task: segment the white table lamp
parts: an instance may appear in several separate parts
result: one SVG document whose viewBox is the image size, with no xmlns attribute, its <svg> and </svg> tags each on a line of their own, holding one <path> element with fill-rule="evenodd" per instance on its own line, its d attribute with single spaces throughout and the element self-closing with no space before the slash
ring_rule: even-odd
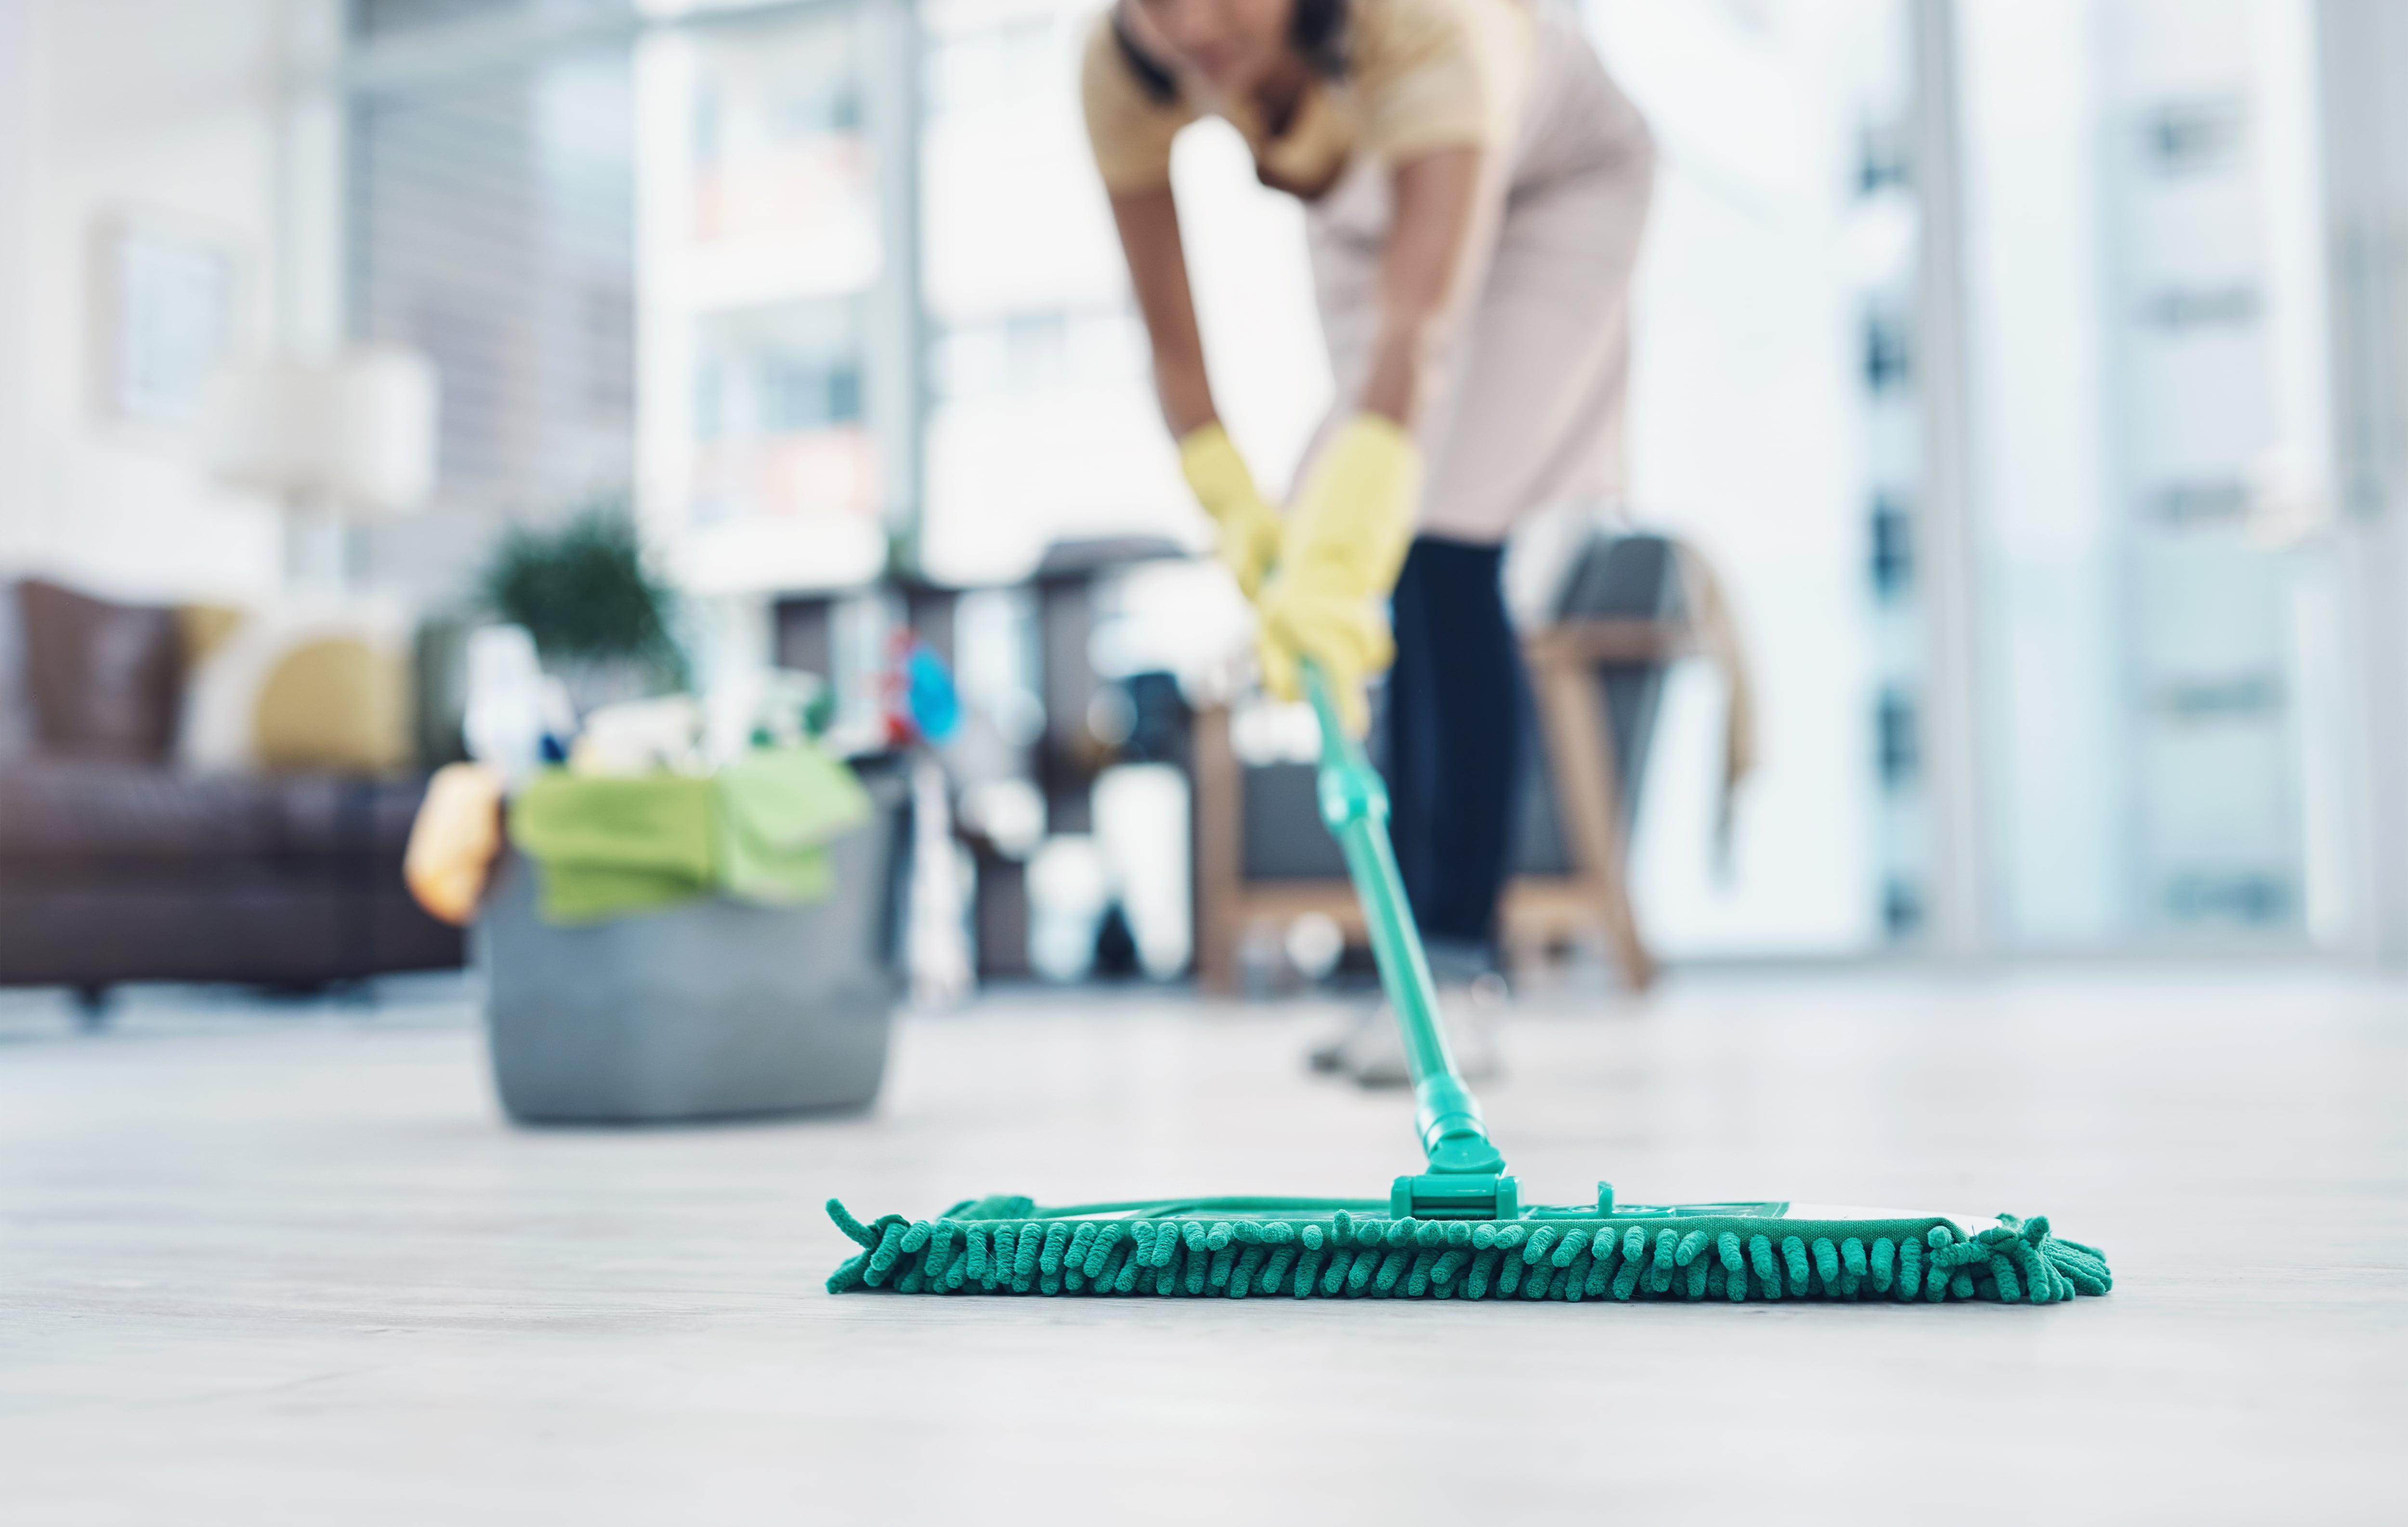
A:
<svg viewBox="0 0 2408 1527">
<path fill-rule="evenodd" d="M 208 466 L 221 483 L 277 498 L 287 511 L 287 580 L 299 583 L 331 572 L 334 584 L 348 585 L 353 573 L 350 530 L 357 521 L 415 511 L 435 486 L 438 404 L 436 373 L 425 356 L 400 349 L 360 349 L 321 361 L 282 359 L 230 373 L 212 390 L 205 431 Z"/>
</svg>

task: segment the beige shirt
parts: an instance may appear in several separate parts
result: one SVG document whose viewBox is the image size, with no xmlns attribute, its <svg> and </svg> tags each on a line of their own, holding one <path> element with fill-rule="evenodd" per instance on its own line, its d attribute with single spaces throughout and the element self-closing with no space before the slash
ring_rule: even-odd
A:
<svg viewBox="0 0 2408 1527">
<path fill-rule="evenodd" d="M 1129 65 L 1106 11 L 1090 30 L 1082 65 L 1082 99 L 1091 145 L 1105 185 L 1115 194 L 1156 190 L 1168 185 L 1172 141 L 1182 128 L 1205 114 L 1222 116 L 1245 137 L 1265 183 L 1312 199 L 1329 188 L 1358 154 L 1390 166 L 1441 149 L 1510 147 L 1515 137 L 1531 73 L 1534 19 L 1526 0 L 1353 0 L 1346 22 L 1347 68 L 1341 79 L 1314 79 L 1283 132 L 1275 137 L 1252 100 L 1218 98 L 1198 77 L 1179 76 L 1176 100 L 1157 103 Z"/>
</svg>

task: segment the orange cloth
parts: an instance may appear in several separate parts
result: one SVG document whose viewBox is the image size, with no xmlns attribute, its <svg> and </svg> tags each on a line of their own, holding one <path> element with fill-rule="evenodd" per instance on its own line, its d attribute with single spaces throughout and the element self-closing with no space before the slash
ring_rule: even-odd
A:
<svg viewBox="0 0 2408 1527">
<path fill-rule="evenodd" d="M 502 841 L 500 811 L 505 783 L 499 771 L 478 763 L 454 763 L 440 770 L 431 778 L 405 851 L 404 875 L 410 893 L 429 915 L 455 926 L 464 926 L 473 918 Z"/>
</svg>

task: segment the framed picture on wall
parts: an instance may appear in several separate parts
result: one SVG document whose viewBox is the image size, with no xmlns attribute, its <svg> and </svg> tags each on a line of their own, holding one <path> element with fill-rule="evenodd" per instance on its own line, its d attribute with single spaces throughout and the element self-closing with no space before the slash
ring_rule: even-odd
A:
<svg viewBox="0 0 2408 1527">
<path fill-rule="evenodd" d="M 213 376 L 234 358 L 241 331 L 245 272 L 241 252 L 234 239 L 176 217 L 116 211 L 98 220 L 92 238 L 95 404 L 103 419 L 144 431 L 174 431 L 196 422 Z"/>
</svg>

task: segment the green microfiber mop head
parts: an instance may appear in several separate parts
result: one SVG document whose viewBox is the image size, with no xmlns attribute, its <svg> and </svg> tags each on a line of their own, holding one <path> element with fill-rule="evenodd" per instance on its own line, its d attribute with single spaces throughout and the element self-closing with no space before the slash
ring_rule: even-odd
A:
<svg viewBox="0 0 2408 1527">
<path fill-rule="evenodd" d="M 1617 1300 L 1829 1300 L 1905 1303 L 1973 1299 L 2039 1304 L 2107 1291 L 2113 1280 L 2100 1252 L 2050 1235 L 2046 1219 L 2006 1217 L 1970 1233 L 1946 1217 L 1800 1217 L 1780 1203 L 1584 1210 L 1539 1209 L 1510 1222 L 1384 1217 L 1369 1202 L 1351 1208 L 1234 1200 L 1040 1209 L 1023 1197 L 963 1203 L 932 1221 L 890 1216 L 865 1226 L 830 1200 L 834 1220 L 864 1248 L 828 1279 L 828 1290 L 1105 1296 Z"/>
<path fill-rule="evenodd" d="M 828 1291 L 1196 1297 L 1699 1300 L 2051 1303 L 2109 1291 L 2113 1277 L 2099 1249 L 2052 1236 L 2045 1217 L 1922 1215 L 1779 1202 L 1619 1206 L 1604 1183 L 1593 1207 L 1525 1206 L 1448 1052 L 1423 950 L 1407 911 L 1385 827 L 1385 789 L 1340 727 L 1326 688 L 1309 662 L 1302 670 L 1324 731 L 1320 809 L 1344 849 L 1415 1081 L 1416 1116 L 1428 1170 L 1396 1179 L 1387 1201 L 1223 1198 L 1041 1207 L 1020 1196 L 964 1201 L 930 1221 L 887 1216 L 865 1225 L 830 1199 L 829 1215 L 863 1249 L 828 1278 Z"/>
</svg>

